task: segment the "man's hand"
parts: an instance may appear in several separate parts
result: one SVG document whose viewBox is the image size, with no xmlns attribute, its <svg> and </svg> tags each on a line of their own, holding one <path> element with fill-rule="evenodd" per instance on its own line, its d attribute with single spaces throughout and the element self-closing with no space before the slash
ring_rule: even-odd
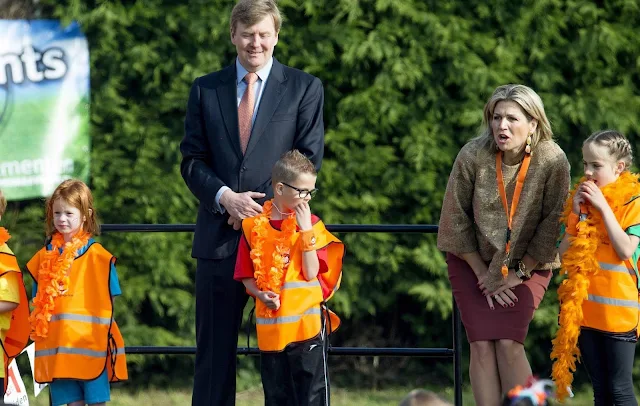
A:
<svg viewBox="0 0 640 406">
<path fill-rule="evenodd" d="M 236 217 L 234 217 L 230 216 L 227 222 L 230 225 L 235 229 L 233 230 L 240 230 L 240 229 L 242 226 L 242 220 Z"/>
<path fill-rule="evenodd" d="M 257 192 L 250 191 L 239 193 L 234 192 L 231 190 L 227 190 L 220 196 L 220 203 L 226 210 L 229 214 L 231 218 L 242 219 L 252 217 L 262 213 L 263 210 L 261 205 L 257 203 L 254 199 L 264 198 L 266 194 Z M 230 221 L 229 224 L 233 224 Z"/>
</svg>

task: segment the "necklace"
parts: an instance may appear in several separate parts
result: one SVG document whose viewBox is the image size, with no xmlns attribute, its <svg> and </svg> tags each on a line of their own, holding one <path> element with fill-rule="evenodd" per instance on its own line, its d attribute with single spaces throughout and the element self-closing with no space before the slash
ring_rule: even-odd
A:
<svg viewBox="0 0 640 406">
<path fill-rule="evenodd" d="M 272 204 L 272 207 L 276 209 L 276 210 L 280 215 L 281 216 L 285 218 L 293 216 L 294 214 L 293 212 L 285 213 L 284 213 L 281 211 L 280 210 L 275 203 L 274 201 Z"/>
</svg>

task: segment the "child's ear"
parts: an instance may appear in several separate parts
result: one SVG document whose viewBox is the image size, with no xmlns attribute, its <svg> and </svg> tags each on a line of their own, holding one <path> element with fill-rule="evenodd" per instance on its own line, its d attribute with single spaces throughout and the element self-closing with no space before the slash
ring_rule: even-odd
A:
<svg viewBox="0 0 640 406">
<path fill-rule="evenodd" d="M 616 165 L 616 174 L 621 174 L 626 168 L 626 163 L 625 165 L 624 161 L 618 161 Z"/>
</svg>

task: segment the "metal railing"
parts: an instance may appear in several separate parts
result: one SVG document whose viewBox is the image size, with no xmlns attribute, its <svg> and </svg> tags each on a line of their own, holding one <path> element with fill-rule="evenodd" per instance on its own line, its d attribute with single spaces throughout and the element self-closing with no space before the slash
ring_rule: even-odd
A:
<svg viewBox="0 0 640 406">
<path fill-rule="evenodd" d="M 330 347 L 328 352 L 332 355 L 349 356 L 419 357 L 436 358 L 449 358 L 453 359 L 454 377 L 454 405 L 462 406 L 462 370 L 461 366 L 462 328 L 459 312 L 454 299 L 453 301 L 452 323 L 453 335 L 452 348 L 410 348 Z M 386 225 L 362 225 L 358 224 L 348 225 L 327 225 L 327 229 L 332 232 L 345 233 L 357 232 L 376 233 L 418 233 L 425 234 L 438 232 L 438 225 L 408 225 L 404 224 Z M 105 224 L 101 226 L 102 233 L 119 232 L 192 232 L 196 229 L 194 224 Z M 196 351 L 196 346 L 186 347 L 174 346 L 170 347 L 144 346 L 126 346 L 126 354 L 182 355 L 193 355 Z M 259 355 L 259 348 L 249 347 L 240 347 L 236 349 L 238 355 Z"/>
</svg>

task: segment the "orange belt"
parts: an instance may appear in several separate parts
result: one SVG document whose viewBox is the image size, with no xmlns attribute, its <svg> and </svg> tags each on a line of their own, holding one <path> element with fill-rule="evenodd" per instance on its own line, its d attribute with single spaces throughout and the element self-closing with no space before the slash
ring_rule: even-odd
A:
<svg viewBox="0 0 640 406">
<path fill-rule="evenodd" d="M 506 191 L 503 178 L 502 165 L 502 154 L 499 150 L 496 156 L 496 168 L 498 189 L 507 218 L 508 226 L 506 236 L 506 256 L 502 268 L 502 275 L 506 278 L 508 271 L 508 267 L 510 247 L 512 221 L 518 205 L 524 182 L 529 166 L 531 158 L 530 154 L 526 154 L 518 173 L 516 186 L 514 192 L 510 210 L 509 209 L 506 195 Z"/>
</svg>

